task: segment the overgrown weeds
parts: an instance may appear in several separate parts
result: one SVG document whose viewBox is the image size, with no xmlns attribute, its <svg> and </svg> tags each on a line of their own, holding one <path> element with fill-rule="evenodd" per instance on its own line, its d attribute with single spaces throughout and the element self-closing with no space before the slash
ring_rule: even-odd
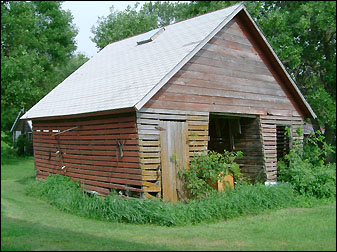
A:
<svg viewBox="0 0 337 252">
<path fill-rule="evenodd" d="M 315 134 L 313 133 L 302 142 L 298 140 L 294 141 L 293 147 L 290 150 L 289 154 L 285 156 L 285 161 L 278 161 L 278 170 L 279 180 L 291 183 L 298 192 L 302 195 L 319 198 L 336 198 L 336 163 L 326 163 L 327 157 L 334 152 L 333 148 L 324 141 L 324 137 L 319 130 Z M 301 136 L 301 128 L 298 128 L 297 133 Z"/>
<path fill-rule="evenodd" d="M 153 224 L 165 226 L 172 226 L 201 223 L 202 222 L 213 222 L 219 220 L 227 220 L 235 217 L 247 215 L 255 215 L 267 210 L 308 206 L 314 202 L 298 195 L 291 184 L 285 183 L 280 185 L 267 187 L 261 184 L 252 185 L 248 184 L 243 184 L 237 185 L 235 189 L 221 193 L 210 193 L 208 198 L 197 200 L 192 200 L 187 204 L 179 203 L 173 204 L 160 200 L 147 199 L 147 200 L 121 198 L 117 193 L 112 193 L 104 198 L 94 195 L 89 195 L 83 192 L 78 183 L 71 180 L 67 176 L 57 175 L 55 176 L 49 176 L 45 182 L 40 182 L 36 181 L 28 186 L 26 191 L 28 195 L 40 197 L 55 206 L 64 211 L 90 218 L 115 222 L 139 224 Z"/>
</svg>

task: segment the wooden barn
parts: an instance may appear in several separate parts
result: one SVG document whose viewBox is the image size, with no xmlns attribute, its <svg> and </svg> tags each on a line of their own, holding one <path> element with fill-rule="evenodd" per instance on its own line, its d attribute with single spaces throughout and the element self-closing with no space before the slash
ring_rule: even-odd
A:
<svg viewBox="0 0 337 252">
<path fill-rule="evenodd" d="M 209 149 L 220 152 L 225 150 L 243 150 L 244 157 L 238 161 L 242 172 L 252 180 L 277 181 L 276 161 L 283 157 L 291 143 L 284 135 L 285 127 L 290 127 L 293 138 L 297 137 L 296 130 L 307 118 L 316 116 L 243 4 L 233 6 L 169 25 L 165 27 L 109 44 L 31 108 L 21 119 L 32 120 L 36 178 L 44 178 L 51 174 L 63 174 L 81 182 L 86 189 L 107 195 L 112 188 L 135 197 L 160 197 L 166 200 L 176 201 L 179 197 L 177 190 L 179 180 L 176 175 L 177 164 L 187 166 L 194 153 Z"/>
</svg>

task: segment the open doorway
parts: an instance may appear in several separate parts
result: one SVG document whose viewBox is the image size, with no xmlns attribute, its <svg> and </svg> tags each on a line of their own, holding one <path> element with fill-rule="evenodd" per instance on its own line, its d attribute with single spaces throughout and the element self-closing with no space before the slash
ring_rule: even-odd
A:
<svg viewBox="0 0 337 252">
<path fill-rule="evenodd" d="M 264 174 L 264 156 L 260 125 L 259 120 L 256 116 L 250 115 L 233 115 L 221 113 L 210 113 L 209 126 L 209 136 L 208 149 L 222 154 L 224 150 L 231 151 L 243 151 L 243 158 L 234 160 L 240 165 L 241 173 L 252 181 L 254 181 Z"/>
</svg>

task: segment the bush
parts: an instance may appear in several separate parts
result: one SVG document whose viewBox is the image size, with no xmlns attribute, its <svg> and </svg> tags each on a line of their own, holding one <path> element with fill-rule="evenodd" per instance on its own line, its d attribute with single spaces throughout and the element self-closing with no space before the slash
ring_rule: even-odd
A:
<svg viewBox="0 0 337 252">
<path fill-rule="evenodd" d="M 72 181 L 69 177 L 60 175 L 49 176 L 45 182 L 41 182 L 35 181 L 27 187 L 27 195 L 40 197 L 62 210 L 81 216 L 114 222 L 141 224 L 155 224 L 165 226 L 174 226 L 179 225 L 194 224 L 202 222 L 213 222 L 219 220 L 224 220 L 245 215 L 258 214 L 266 210 L 277 209 L 292 207 L 306 206 L 306 200 L 302 197 L 298 197 L 296 192 L 290 184 L 286 183 L 280 185 L 267 187 L 262 184 L 251 185 L 247 184 L 243 184 L 237 185 L 235 190 L 219 193 L 211 191 L 207 198 L 196 200 L 192 200 L 187 204 L 179 203 L 173 204 L 160 200 L 147 199 L 147 200 L 121 198 L 118 194 L 112 193 L 104 198 L 94 195 L 90 195 L 83 192 L 79 186 L 79 183 Z"/>
<path fill-rule="evenodd" d="M 235 179 L 239 179 L 241 176 L 239 165 L 233 161 L 238 157 L 242 157 L 243 155 L 241 151 L 238 151 L 237 153 L 224 150 L 223 154 L 208 150 L 203 153 L 194 154 L 194 156 L 190 162 L 189 168 L 182 167 L 182 170 L 177 173 L 182 179 L 184 181 L 184 185 L 188 195 L 192 198 L 200 198 L 205 197 L 212 191 L 217 190 L 211 185 L 215 185 L 218 181 L 223 182 L 226 175 L 230 173 Z"/>
<path fill-rule="evenodd" d="M 288 182 L 294 185 L 295 189 L 302 195 L 311 196 L 319 198 L 325 198 L 336 197 L 336 163 L 326 164 L 325 160 L 333 150 L 331 147 L 324 142 L 324 135 L 323 137 L 319 131 L 316 134 L 312 134 L 304 140 L 302 148 L 302 142 L 296 140 L 288 155 L 285 156 L 285 161 L 278 161 L 278 168 L 279 180 Z"/>
<path fill-rule="evenodd" d="M 16 157 L 17 156 L 15 151 L 12 145 L 10 136 L 4 132 L 2 130 L 1 133 L 1 162 L 2 164 L 6 163 L 8 159 L 12 159 Z"/>
</svg>

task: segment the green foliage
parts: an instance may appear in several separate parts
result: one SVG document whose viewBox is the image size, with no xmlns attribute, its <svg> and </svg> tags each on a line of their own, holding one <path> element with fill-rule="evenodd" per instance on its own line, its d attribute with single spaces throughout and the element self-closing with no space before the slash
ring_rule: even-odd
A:
<svg viewBox="0 0 337 252">
<path fill-rule="evenodd" d="M 257 2 L 246 2 L 247 7 L 279 57 L 303 94 L 317 115 L 319 126 L 326 129 L 325 136 L 329 144 L 333 144 L 333 140 L 336 135 L 336 127 L 336 1 L 259 1 Z"/>
<path fill-rule="evenodd" d="M 320 198 L 325 198 L 336 197 L 336 163 L 325 164 L 325 160 L 334 149 L 324 141 L 324 136 L 322 136 L 320 132 L 316 132 L 316 134 L 312 134 L 304 140 L 304 144 L 299 140 L 294 141 L 293 147 L 290 150 L 289 154 L 285 156 L 285 161 L 278 161 L 278 170 L 279 180 L 288 182 L 294 185 L 295 188 L 300 194 Z"/>
<path fill-rule="evenodd" d="M 247 184 L 241 184 L 236 186 L 235 190 L 219 193 L 210 193 L 208 198 L 200 200 L 192 200 L 187 204 L 179 203 L 173 204 L 160 200 L 147 199 L 147 200 L 121 198 L 116 193 L 112 193 L 104 198 L 94 195 L 90 195 L 83 193 L 78 183 L 71 180 L 67 176 L 57 175 L 55 176 L 49 176 L 45 182 L 32 182 L 26 189 L 27 194 L 35 197 L 39 197 L 47 201 L 62 210 L 81 216 L 107 221 L 140 224 L 155 224 L 165 226 L 170 226 L 192 224 L 204 222 L 212 222 L 247 215 L 255 215 L 269 209 L 279 209 L 289 207 L 310 206 L 313 202 L 297 195 L 295 191 L 291 185 L 286 183 L 281 185 L 267 187 L 262 184 L 251 185 Z"/>
<path fill-rule="evenodd" d="M 72 52 L 76 49 L 75 42 L 75 38 L 77 31 L 72 23 L 72 18 L 71 13 L 61 10 L 61 2 L 53 1 L 1 1 L 1 123 L 2 130 L 9 130 L 19 110 L 24 107 L 27 110 L 36 103 L 61 81 L 59 76 L 56 70 L 64 65 L 72 56 Z"/>
<path fill-rule="evenodd" d="M 10 136 L 3 131 L 1 131 L 1 164 L 4 164 L 9 159 L 15 158 L 17 156 L 15 151 L 11 143 L 11 139 Z"/>
<path fill-rule="evenodd" d="M 129 5 L 126 10 L 122 12 L 118 11 L 115 11 L 113 5 L 110 9 L 110 13 L 107 18 L 99 17 L 97 27 L 92 27 L 92 32 L 96 36 L 91 40 L 96 43 L 97 47 L 101 49 L 110 43 L 116 41 L 138 34 L 157 28 L 157 21 L 155 17 L 150 15 L 147 15 L 143 12 L 137 12 L 136 7 L 137 9 L 138 3 L 132 9 Z"/>
<path fill-rule="evenodd" d="M 57 83 L 59 83 L 63 81 L 64 80 L 75 71 L 90 59 L 82 53 L 77 53 L 70 56 L 70 57 L 66 63 L 55 68 L 56 82 Z"/>
<path fill-rule="evenodd" d="M 241 151 L 238 151 L 237 153 L 224 150 L 223 154 L 208 150 L 208 151 L 198 154 L 195 153 L 193 158 L 191 159 L 189 168 L 182 167 L 178 174 L 182 179 L 184 181 L 184 185 L 189 195 L 193 198 L 201 198 L 207 196 L 209 192 L 215 190 L 215 188 L 211 186 L 214 185 L 219 181 L 224 183 L 224 177 L 228 174 L 232 174 L 237 181 L 241 176 L 240 170 L 238 164 L 233 161 L 237 158 L 241 158 L 243 155 Z"/>
<path fill-rule="evenodd" d="M 319 125 L 329 125 L 331 128 L 331 130 L 336 131 L 336 99 L 335 99 L 323 88 L 318 86 L 317 84 L 318 88 L 314 87 L 308 91 L 308 93 L 307 97 L 313 109 L 317 114 L 318 116 L 317 120 L 318 120 Z"/>
<path fill-rule="evenodd" d="M 176 3 L 165 1 L 158 1 L 154 3 L 150 2 L 143 5 L 138 12 L 137 10 L 139 3 L 135 3 L 134 7 L 128 6 L 125 11 L 116 11 L 113 6 L 110 9 L 110 14 L 106 17 L 98 17 L 97 25 L 92 27 L 92 32 L 95 36 L 91 39 L 96 45 L 100 49 L 113 42 L 139 34 L 146 32 L 159 27 L 165 26 L 171 23 L 182 19 L 186 16 L 184 13 L 189 4 L 177 2 Z"/>
</svg>

